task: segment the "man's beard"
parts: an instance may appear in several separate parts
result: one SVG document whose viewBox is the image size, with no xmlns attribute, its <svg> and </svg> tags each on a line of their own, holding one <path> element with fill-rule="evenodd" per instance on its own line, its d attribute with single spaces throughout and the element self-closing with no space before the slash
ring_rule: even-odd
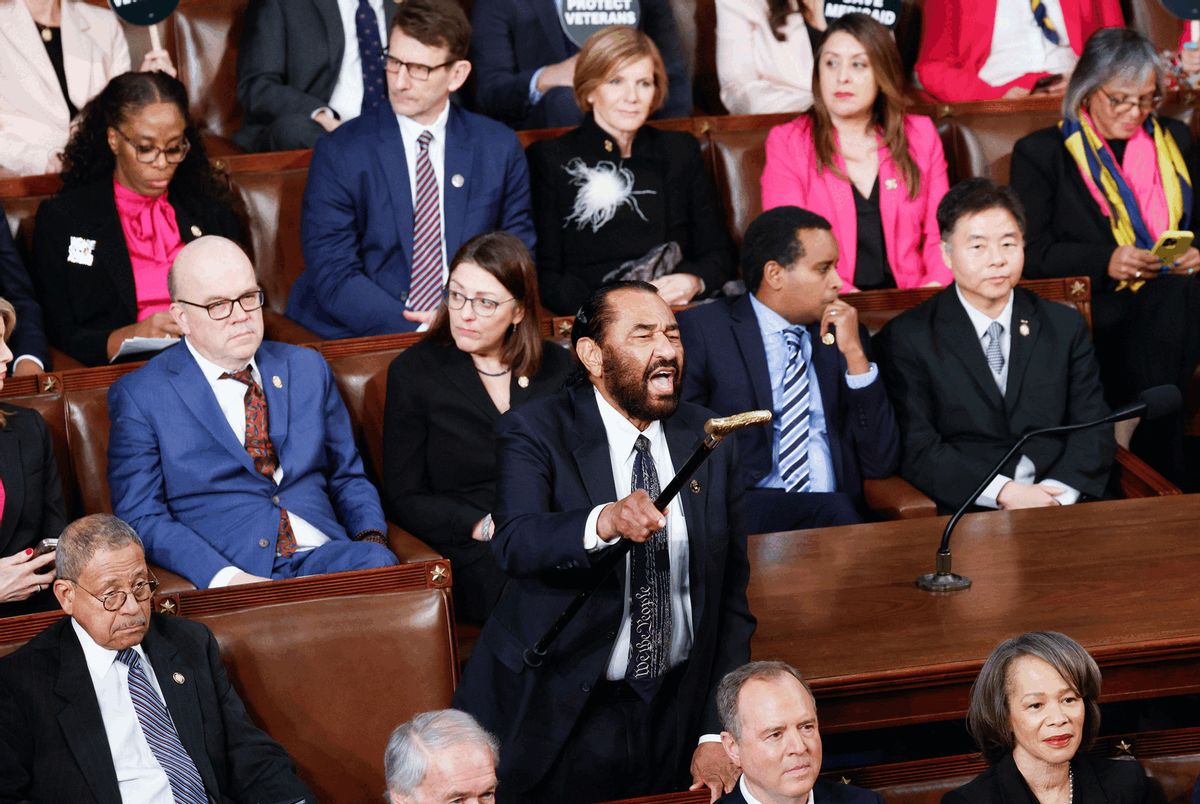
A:
<svg viewBox="0 0 1200 804">
<path fill-rule="evenodd" d="M 603 378 L 605 388 L 625 413 L 631 418 L 643 421 L 653 421 L 670 417 L 677 409 L 681 393 L 682 373 L 682 357 L 675 360 L 659 359 L 642 370 L 632 358 L 626 356 L 616 349 L 604 349 L 602 358 Z M 665 397 L 652 394 L 649 384 L 651 374 L 665 367 L 675 369 L 672 394 Z"/>
</svg>

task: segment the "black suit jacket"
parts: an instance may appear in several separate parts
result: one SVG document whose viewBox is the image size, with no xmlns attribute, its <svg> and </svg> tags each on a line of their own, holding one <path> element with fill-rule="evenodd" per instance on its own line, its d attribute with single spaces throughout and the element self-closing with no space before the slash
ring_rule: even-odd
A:
<svg viewBox="0 0 1200 804">
<path fill-rule="evenodd" d="M 306 119 L 317 109 L 327 105 L 335 87 L 346 45 L 346 41 L 337 0 L 253 0 L 248 10 L 238 52 L 237 73 L 237 97 L 245 113 L 242 128 L 233 136 L 238 145 L 250 151 L 263 150 L 265 129 L 275 120 L 293 114 Z M 387 30 L 395 13 L 395 2 L 383 2 Z M 382 48 L 387 49 L 386 33 Z"/>
<path fill-rule="evenodd" d="M 35 285 L 45 313 L 51 343 L 87 366 L 107 364 L 107 338 L 112 331 L 137 321 L 137 299 L 133 272 L 115 200 L 111 177 L 65 191 L 41 204 L 37 213 L 34 237 Z M 170 202 L 175 211 L 179 232 L 184 244 L 209 233 L 240 241 L 241 229 L 234 211 L 220 204 L 172 190 Z M 72 237 L 94 241 L 93 263 L 87 266 L 67 260 Z"/>
<path fill-rule="evenodd" d="M 682 249 L 683 261 L 675 272 L 695 274 L 704 280 L 708 293 L 716 292 L 733 273 L 734 254 L 717 198 L 694 136 L 643 126 L 635 136 L 631 158 L 621 160 L 610 137 L 588 115 L 580 126 L 555 139 L 535 143 L 527 149 L 537 237 L 537 260 L 541 298 L 546 307 L 560 315 L 573 315 L 591 291 L 600 285 L 604 276 L 628 260 L 637 260 L 662 243 L 675 240 Z M 569 222 L 578 190 L 565 168 L 575 158 L 592 167 L 602 162 L 621 165 L 633 173 L 638 212 L 629 205 L 619 207 L 611 220 L 597 231 Z"/>
<path fill-rule="evenodd" d="M 1076 311 L 1041 299 L 1023 288 L 1015 288 L 1007 387 L 1002 399 L 979 340 L 953 286 L 892 320 L 879 335 L 885 376 L 902 434 L 901 475 L 945 509 L 957 508 L 1020 436 L 1030 429 L 1089 421 L 1107 415 L 1095 357 L 1084 320 Z M 1091 497 L 1103 496 L 1115 450 L 1112 426 L 1100 426 L 1065 436 L 1033 438 L 1022 450 L 1035 463 L 1037 480 L 1054 478 Z M 1010 478 L 1017 462 L 1014 458 L 1003 470 Z M 1023 320 L 1030 334 L 1020 334 Z"/>
<path fill-rule="evenodd" d="M 774 410 L 770 378 L 761 330 L 749 294 L 693 307 L 678 315 L 685 356 L 684 399 L 708 408 L 723 416 L 754 409 Z M 895 473 L 899 458 L 899 438 L 895 418 L 881 377 L 863 389 L 850 389 L 844 380 L 848 365 L 837 347 L 822 344 L 815 324 L 809 328 L 813 346 L 812 359 L 817 374 L 837 490 L 861 497 L 863 478 L 883 478 Z M 737 434 L 745 487 L 751 488 L 771 472 L 774 442 L 774 426 L 746 428 Z M 866 329 L 860 326 L 860 336 L 870 361 L 870 343 Z"/>
<path fill-rule="evenodd" d="M 499 481 L 493 554 L 510 579 L 473 652 L 455 696 L 455 706 L 476 716 L 484 727 L 501 737 L 501 782 L 517 795 L 535 785 L 558 756 L 597 682 L 602 681 L 624 609 L 623 569 L 598 578 L 596 564 L 604 564 L 604 551 L 589 555 L 583 547 L 584 527 L 592 508 L 616 500 L 607 436 L 590 382 L 531 403 L 505 414 L 498 427 Z M 677 694 L 677 733 L 685 736 L 677 747 L 676 768 L 685 769 L 700 734 L 720 732 L 713 692 L 724 674 L 746 662 L 755 624 L 746 599 L 749 568 L 745 533 L 740 526 L 741 485 L 737 476 L 736 444 L 722 444 L 697 471 L 693 488 L 682 492 L 674 504 L 683 506 L 690 546 L 689 579 L 694 642 Z M 674 466 L 681 468 L 698 443 L 710 411 L 682 402 L 674 416 L 662 421 Z M 579 591 L 603 580 L 603 585 L 573 621 L 564 628 L 538 670 L 528 668 L 522 659 L 525 649 L 535 644 Z"/>
<path fill-rule="evenodd" d="M 883 804 L 883 799 L 879 794 L 873 791 L 846 784 L 835 784 L 819 778 L 813 787 L 814 804 Z M 741 791 L 740 780 L 731 792 L 718 799 L 717 804 L 746 804 L 746 800 Z"/>
<path fill-rule="evenodd" d="M 41 309 L 36 300 L 30 275 L 19 254 L 4 216 L 4 209 L 0 208 L 0 244 L 0 296 L 8 300 L 14 307 L 17 315 L 17 326 L 9 336 L 10 346 L 15 357 L 30 355 L 40 360 L 47 369 L 51 368 L 48 344 L 45 335 Z"/>
<path fill-rule="evenodd" d="M 1108 262 L 1117 246 L 1110 226 L 1088 189 L 1074 160 L 1066 149 L 1059 128 L 1055 126 L 1035 132 L 1020 139 L 1013 148 L 1010 184 L 1022 200 L 1027 216 L 1025 275 L 1030 278 L 1090 276 L 1092 281 L 1094 326 L 1100 331 L 1123 317 L 1122 299 L 1112 296 L 1116 283 L 1107 274 Z M 1200 177 L 1187 125 L 1173 119 L 1160 118 L 1160 122 L 1175 140 L 1188 165 L 1194 186 Z M 1180 229 L 1188 229 L 1192 222 L 1181 221 Z"/>
<path fill-rule="evenodd" d="M 452 344 L 434 344 L 426 340 L 401 353 L 389 366 L 383 437 L 385 494 L 391 519 L 450 558 L 456 571 L 491 558 L 488 545 L 470 538 L 474 525 L 495 507 L 497 475 L 494 429 L 501 415 L 485 389 L 470 357 Z M 510 377 L 510 409 L 559 391 L 575 364 L 569 352 L 555 343 L 546 342 L 539 371 L 523 388 L 515 375 Z"/>
<path fill-rule="evenodd" d="M 1070 762 L 1074 775 L 1074 799 L 1089 804 L 1141 804 L 1145 799 L 1147 788 L 1144 770 L 1136 760 L 1117 760 L 1094 758 L 1080 753 Z M 966 785 L 943 795 L 942 804 L 1038 804 L 1010 754 Z"/>
<path fill-rule="evenodd" d="M 99 707 L 83 652 L 69 618 L 63 617 L 12 655 L 0 661 L 0 798 L 0 802 L 61 802 L 65 804 L 109 804 L 120 800 L 116 775 Z M 152 614 L 150 627 L 142 643 L 181 740 L 202 777 L 210 802 L 294 802 L 300 799 L 316 800 L 298 778 L 284 749 L 253 724 L 221 664 L 216 640 L 204 625 L 181 618 Z"/>
<path fill-rule="evenodd" d="M 43 538 L 57 538 L 66 524 L 61 484 L 50 432 L 43 418 L 37 411 L 0 403 L 0 409 L 7 421 L 4 427 L 0 427 L 0 480 L 4 488 L 4 502 L 0 510 L 0 556 L 9 556 L 31 547 Z M 0 605 L 0 616 L 9 616 L 57 607 L 57 602 L 48 589 L 24 601 Z"/>
</svg>

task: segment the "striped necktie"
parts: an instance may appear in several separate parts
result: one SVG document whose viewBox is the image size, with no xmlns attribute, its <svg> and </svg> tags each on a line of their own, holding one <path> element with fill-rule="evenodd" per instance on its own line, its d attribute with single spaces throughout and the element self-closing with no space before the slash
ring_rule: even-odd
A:
<svg viewBox="0 0 1200 804">
<path fill-rule="evenodd" d="M 986 332 L 988 343 L 985 349 L 985 354 L 990 370 L 998 376 L 1003 370 L 1005 362 L 1001 348 L 1001 337 L 1005 328 L 999 322 L 993 321 L 989 326 Z"/>
<path fill-rule="evenodd" d="M 1047 40 L 1054 45 L 1060 45 L 1060 37 L 1052 21 L 1049 17 L 1045 5 L 1044 0 L 1030 0 L 1032 13 L 1036 22 Z"/>
<path fill-rule="evenodd" d="M 132 647 L 118 651 L 117 659 L 128 667 L 128 688 L 143 734 L 152 753 L 166 775 L 176 804 L 204 804 L 208 801 L 203 782 L 193 761 L 183 747 L 169 712 L 150 683 L 139 655 Z"/>
<path fill-rule="evenodd" d="M 407 307 L 415 311 L 426 311 L 434 309 L 442 299 L 442 239 L 439 189 L 429 153 L 429 146 L 434 134 L 426 129 L 418 138 L 419 149 L 416 164 L 416 203 L 414 211 L 413 263 Z"/>
<path fill-rule="evenodd" d="M 807 367 L 803 354 L 802 343 L 808 332 L 802 327 L 794 326 L 783 331 L 789 358 L 784 371 L 783 397 L 778 419 L 780 423 L 779 464 L 780 473 L 786 492 L 804 492 L 810 489 L 810 467 L 808 462 L 810 418 L 810 397 Z"/>
</svg>

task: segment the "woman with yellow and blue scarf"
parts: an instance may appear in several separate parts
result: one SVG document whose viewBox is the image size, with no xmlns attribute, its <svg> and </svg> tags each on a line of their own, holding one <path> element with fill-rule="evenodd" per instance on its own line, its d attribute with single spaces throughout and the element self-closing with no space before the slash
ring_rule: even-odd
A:
<svg viewBox="0 0 1200 804">
<path fill-rule="evenodd" d="M 1094 336 L 1108 403 L 1114 407 L 1130 401 L 1144 388 L 1170 383 L 1186 392 L 1200 355 L 1200 252 L 1194 247 L 1168 265 L 1150 253 L 1161 233 L 1171 230 L 1191 230 L 1193 223 L 1193 178 L 1197 175 L 1190 133 L 1181 122 L 1155 115 L 1163 87 L 1163 67 L 1153 45 L 1140 34 L 1125 28 L 1104 28 L 1089 38 L 1065 93 L 1061 123 L 1023 138 L 1014 147 L 1010 182 L 1025 204 L 1028 217 L 1025 274 L 1028 278 L 1090 276 L 1092 285 Z M 1133 450 L 1174 480 L 1180 480 L 1183 470 L 1183 414 L 1163 420 L 1140 423 L 1133 436 Z"/>
</svg>

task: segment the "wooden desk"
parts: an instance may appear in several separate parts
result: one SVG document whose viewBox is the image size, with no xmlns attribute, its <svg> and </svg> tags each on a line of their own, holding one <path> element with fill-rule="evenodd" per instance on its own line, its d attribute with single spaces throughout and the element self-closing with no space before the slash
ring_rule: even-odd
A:
<svg viewBox="0 0 1200 804">
<path fill-rule="evenodd" d="M 822 733 L 849 731 L 961 718 L 965 714 L 970 686 L 987 656 L 1000 640 L 1027 630 L 1059 630 L 1075 638 L 1095 656 L 1104 674 L 1102 701 L 1160 697 L 1200 691 L 1200 496 L 1186 496 L 1094 503 L 1077 507 L 967 515 L 957 528 L 952 545 L 955 570 L 971 577 L 975 584 L 965 592 L 937 595 L 920 591 L 913 583 L 918 574 L 930 571 L 945 518 L 893 522 L 750 537 L 750 606 L 760 622 L 751 650 L 755 659 L 781 658 L 795 664 L 811 681 L 819 703 Z"/>
</svg>

